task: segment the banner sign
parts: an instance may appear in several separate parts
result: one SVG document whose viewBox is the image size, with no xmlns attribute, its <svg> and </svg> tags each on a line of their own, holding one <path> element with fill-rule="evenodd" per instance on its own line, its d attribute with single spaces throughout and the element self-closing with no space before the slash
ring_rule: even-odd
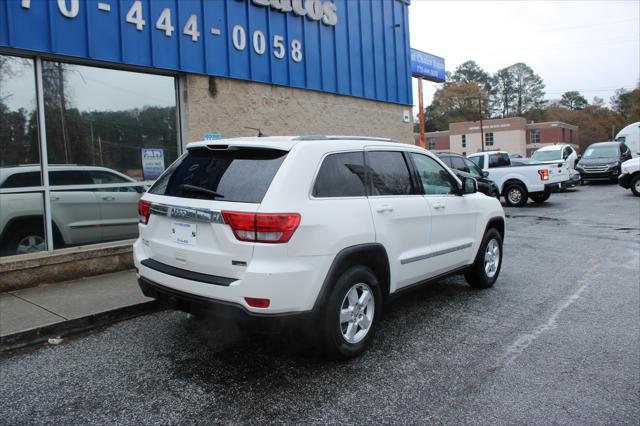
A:
<svg viewBox="0 0 640 426">
<path fill-rule="evenodd" d="M 146 148 L 142 148 L 142 161 L 143 177 L 144 181 L 157 179 L 165 170 L 164 157 L 164 149 Z"/>
<path fill-rule="evenodd" d="M 445 71 L 445 59 L 428 53 L 411 48 L 411 71 L 413 76 L 417 77 L 421 77 L 427 80 L 435 82 L 444 82 L 446 78 Z"/>
<path fill-rule="evenodd" d="M 1 0 L 0 5 L 0 47 L 4 47 L 97 61 L 189 73 L 226 77 L 353 96 L 408 105 L 412 103 L 409 61 L 408 0 L 30 0 Z"/>
</svg>

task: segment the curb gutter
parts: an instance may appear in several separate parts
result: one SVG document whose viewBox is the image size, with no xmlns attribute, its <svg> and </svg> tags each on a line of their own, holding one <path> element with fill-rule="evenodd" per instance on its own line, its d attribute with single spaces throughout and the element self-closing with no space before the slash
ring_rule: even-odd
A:
<svg viewBox="0 0 640 426">
<path fill-rule="evenodd" d="M 91 330 L 98 327 L 110 325 L 118 322 L 163 310 L 163 306 L 156 301 L 152 300 L 147 302 L 106 311 L 82 317 L 24 331 L 17 332 L 0 337 L 0 353 L 6 352 L 44 342 L 53 337 L 70 335 Z"/>
</svg>

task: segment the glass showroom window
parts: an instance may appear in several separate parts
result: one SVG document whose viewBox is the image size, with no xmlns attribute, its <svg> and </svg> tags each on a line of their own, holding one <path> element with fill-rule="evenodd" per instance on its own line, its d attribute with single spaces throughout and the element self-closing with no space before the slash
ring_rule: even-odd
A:
<svg viewBox="0 0 640 426">
<path fill-rule="evenodd" d="M 46 250 L 44 218 L 43 188 L 41 180 L 40 154 L 34 60 L 14 56 L 0 55 L 0 256 L 31 253 Z"/>
<path fill-rule="evenodd" d="M 39 196 L 40 214 L 26 211 L 15 214 L 29 220 L 29 233 L 18 243 L 20 235 L 2 236 L 2 256 L 34 251 L 133 238 L 137 236 L 137 202 L 147 186 L 179 155 L 175 79 L 171 77 L 108 69 L 42 60 L 41 72 L 34 73 L 33 60 L 20 58 L 9 61 L 12 68 L 6 68 L 6 55 L 3 59 L 0 91 L 2 126 L 0 130 L 0 165 L 3 169 L 19 167 L 21 176 L 10 178 L 18 184 L 6 180 L 6 171 L 0 172 L 0 203 L 9 205 L 9 197 L 15 197 L 16 190 L 3 187 L 37 183 L 42 186 L 38 153 L 38 100 L 41 106 L 40 117 L 44 117 L 45 131 L 41 141 L 49 161 L 41 167 L 47 169 L 49 186 L 31 187 L 29 197 Z M 43 231 L 43 190 L 50 200 L 51 244 L 46 244 L 46 225 Z M 40 98 L 36 100 L 36 82 L 40 75 L 43 89 Z M 7 221 L 2 216 L 0 226 Z M 30 206 L 34 201 L 21 203 Z"/>
</svg>

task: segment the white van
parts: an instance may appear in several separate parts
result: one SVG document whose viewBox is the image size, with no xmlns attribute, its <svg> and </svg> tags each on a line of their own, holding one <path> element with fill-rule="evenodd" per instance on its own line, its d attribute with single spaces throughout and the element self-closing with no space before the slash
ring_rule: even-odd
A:
<svg viewBox="0 0 640 426">
<path fill-rule="evenodd" d="M 633 157 L 637 157 L 640 156 L 640 122 L 636 122 L 629 125 L 622 129 L 616 136 L 615 140 L 623 142 L 630 148 Z"/>
</svg>

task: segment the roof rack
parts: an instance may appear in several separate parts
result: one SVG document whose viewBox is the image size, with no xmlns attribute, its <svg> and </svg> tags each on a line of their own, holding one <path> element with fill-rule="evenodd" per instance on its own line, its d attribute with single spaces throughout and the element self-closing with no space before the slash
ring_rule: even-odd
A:
<svg viewBox="0 0 640 426">
<path fill-rule="evenodd" d="M 328 140 L 338 140 L 343 139 L 365 141 L 369 141 L 388 142 L 399 143 L 399 141 L 394 139 L 386 138 L 381 138 L 362 136 L 338 136 L 316 135 L 306 135 L 304 136 L 300 136 L 292 139 L 298 141 L 305 141 Z"/>
</svg>

